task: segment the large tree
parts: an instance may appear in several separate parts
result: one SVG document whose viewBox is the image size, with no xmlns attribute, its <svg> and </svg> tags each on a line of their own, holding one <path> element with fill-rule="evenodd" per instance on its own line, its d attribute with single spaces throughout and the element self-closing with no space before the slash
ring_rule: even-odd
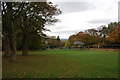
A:
<svg viewBox="0 0 120 80">
<path fill-rule="evenodd" d="M 14 28 L 13 23 L 16 19 L 17 18 L 18 18 L 22 11 L 24 6 L 24 3 L 20 3 L 6 2 L 2 2 L 2 23 L 3 21 L 2 28 L 3 28 L 2 32 L 5 38 L 3 39 L 7 39 L 10 41 L 7 41 L 9 45 L 8 45 L 10 48 L 11 53 L 10 54 L 10 59 L 14 61 L 15 59 L 16 61 L 16 40 L 15 27 Z M 4 46 L 6 46 L 5 44 Z"/>
<path fill-rule="evenodd" d="M 99 37 L 95 35 L 98 35 L 96 33 L 89 30 L 85 31 L 87 32 L 80 32 L 69 37 L 69 38 L 71 45 L 75 45 L 73 44 L 77 41 L 81 41 L 85 43 L 87 45 L 91 45 L 95 44 L 99 42 Z M 94 33 L 94 34 L 93 35 L 93 33 Z"/>
<path fill-rule="evenodd" d="M 68 39 L 65 44 L 66 49 L 67 48 L 70 47 L 70 41 Z"/>
<path fill-rule="evenodd" d="M 55 15 L 57 15 L 61 13 L 60 9 L 57 9 L 54 5 L 53 7 L 52 3 L 42 2 L 31 2 L 33 3 L 28 3 L 30 4 L 26 7 L 27 11 L 26 9 L 23 14 L 25 14 L 18 20 L 20 20 L 19 23 L 18 23 L 21 28 L 23 36 L 22 35 L 23 39 L 22 41 L 23 43 L 23 50 L 22 54 L 24 55 L 28 55 L 29 42 L 31 38 L 30 37 L 31 33 L 35 35 L 39 35 L 37 39 L 41 39 L 41 40 L 44 44 L 43 40 L 45 40 L 46 35 L 42 32 L 45 31 L 49 31 L 45 28 L 45 24 L 51 24 L 58 21 L 54 16 Z M 40 37 L 42 38 L 39 38 Z"/>
<path fill-rule="evenodd" d="M 107 40 L 108 40 L 111 45 L 111 43 L 114 44 L 118 44 L 119 46 L 120 42 L 120 23 L 119 21 L 115 27 L 114 25 L 114 28 L 112 30 L 109 34 L 107 38 Z"/>
<path fill-rule="evenodd" d="M 9 41 L 8 41 L 10 45 L 7 46 L 10 46 L 11 55 L 10 53 L 11 60 L 15 60 L 16 59 L 15 55 L 16 57 L 16 35 L 17 33 L 21 33 L 22 35 L 23 54 L 23 55 L 27 55 L 28 51 L 28 45 L 29 39 L 27 38 L 31 35 L 30 34 L 40 35 L 39 36 L 43 37 L 43 35 L 44 35 L 42 31 L 47 29 L 43 28 L 45 27 L 45 24 L 50 24 L 55 22 L 58 21 L 53 15 L 57 15 L 60 14 L 61 11 L 54 6 L 53 7 L 52 3 L 43 2 L 39 3 L 41 2 L 24 2 L 26 3 L 20 2 L 2 2 L 2 16 L 3 22 L 2 20 L 3 24 L 3 35 L 9 39 Z"/>
</svg>

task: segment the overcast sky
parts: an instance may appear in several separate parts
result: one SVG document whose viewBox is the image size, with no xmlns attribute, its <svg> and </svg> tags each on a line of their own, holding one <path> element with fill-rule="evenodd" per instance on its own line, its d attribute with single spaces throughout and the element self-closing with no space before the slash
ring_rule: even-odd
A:
<svg viewBox="0 0 120 80">
<path fill-rule="evenodd" d="M 62 11 L 62 14 L 61 14 L 55 18 L 57 18 L 62 22 L 55 23 L 55 24 L 51 26 L 47 26 L 45 27 L 51 30 L 51 32 L 44 32 L 48 35 L 53 36 L 60 36 L 60 38 L 68 39 L 70 35 L 74 34 L 80 31 L 82 31 L 93 28 L 97 28 L 102 25 L 107 25 L 108 23 L 118 21 L 118 4 L 119 0 L 69 0 L 69 3 L 68 0 L 63 0 L 65 1 L 60 0 L 55 2 L 55 0 L 51 0 L 53 3 L 58 5 L 58 9 L 59 7 Z"/>
</svg>

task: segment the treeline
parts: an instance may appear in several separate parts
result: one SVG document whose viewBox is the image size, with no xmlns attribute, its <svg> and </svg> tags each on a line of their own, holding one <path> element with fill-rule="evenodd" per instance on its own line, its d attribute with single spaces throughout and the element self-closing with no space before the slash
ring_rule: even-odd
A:
<svg viewBox="0 0 120 80">
<path fill-rule="evenodd" d="M 60 14 L 61 13 L 60 9 L 56 8 L 57 7 L 50 2 L 1 2 L 2 12 L 2 40 L 3 38 L 2 44 L 4 52 L 4 56 L 10 57 L 9 58 L 13 61 L 17 60 L 16 59 L 16 50 L 22 50 L 22 55 L 28 55 L 28 50 L 30 49 L 34 49 L 41 48 L 42 50 L 42 47 L 46 46 L 45 43 L 45 39 L 47 36 L 48 35 L 44 34 L 44 31 L 50 31 L 44 27 L 46 26 L 44 25 L 50 25 L 58 21 L 59 20 L 55 18 L 55 16 Z"/>
<path fill-rule="evenodd" d="M 71 35 L 69 38 L 69 39 L 71 46 L 74 46 L 74 44 L 76 41 L 80 41 L 85 43 L 85 45 L 90 45 L 88 46 L 96 45 L 105 46 L 103 47 L 107 46 L 105 47 L 112 45 L 114 48 L 116 45 L 117 48 L 120 47 L 119 44 L 120 46 L 120 22 L 112 22 L 107 25 L 108 26 L 103 25 L 101 26 L 96 29 L 90 29 L 83 31 L 85 32 L 80 32 L 76 34 Z"/>
</svg>

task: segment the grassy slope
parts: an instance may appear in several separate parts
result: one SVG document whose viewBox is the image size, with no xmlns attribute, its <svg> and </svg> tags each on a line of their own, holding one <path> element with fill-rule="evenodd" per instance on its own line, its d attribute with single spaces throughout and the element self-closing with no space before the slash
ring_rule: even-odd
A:
<svg viewBox="0 0 120 80">
<path fill-rule="evenodd" d="M 8 62 L 8 60 L 4 58 L 3 61 L 3 78 L 9 78 L 11 77 L 18 78 L 22 77 L 20 78 L 63 78 L 61 77 L 69 78 L 73 78 L 71 77 L 78 78 L 97 78 L 101 77 L 106 78 L 117 78 L 118 74 L 118 55 L 117 51 L 112 51 L 94 50 L 85 50 L 87 51 L 81 50 L 46 50 L 48 51 L 37 52 L 39 51 L 34 52 L 32 51 L 28 54 L 30 54 L 30 56 L 24 57 L 19 54 L 17 59 L 21 60 L 25 60 L 22 62 L 18 62 L 12 63 L 14 62 Z"/>
</svg>

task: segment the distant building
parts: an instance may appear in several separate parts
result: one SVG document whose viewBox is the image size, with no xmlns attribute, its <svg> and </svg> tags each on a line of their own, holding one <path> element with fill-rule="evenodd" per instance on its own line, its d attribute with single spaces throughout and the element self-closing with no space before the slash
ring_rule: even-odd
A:
<svg viewBox="0 0 120 80">
<path fill-rule="evenodd" d="M 48 46 L 50 48 L 57 48 L 61 46 L 61 42 L 59 40 L 58 41 L 56 36 L 48 36 L 45 40 L 45 42 Z"/>
<path fill-rule="evenodd" d="M 51 36 L 52 39 L 56 39 L 56 36 Z"/>
<path fill-rule="evenodd" d="M 47 36 L 46 40 L 47 39 L 56 39 L 56 36 Z"/>
</svg>

